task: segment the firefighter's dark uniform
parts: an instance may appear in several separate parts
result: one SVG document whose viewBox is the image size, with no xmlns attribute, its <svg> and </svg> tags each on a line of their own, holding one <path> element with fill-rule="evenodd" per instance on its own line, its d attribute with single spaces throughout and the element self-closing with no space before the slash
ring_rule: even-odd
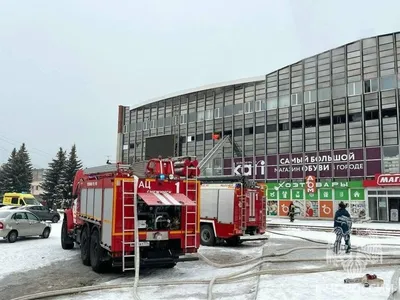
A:
<svg viewBox="0 0 400 300">
<path fill-rule="evenodd" d="M 339 252 L 342 238 L 344 238 L 345 243 L 346 247 L 346 253 L 349 253 L 351 248 L 350 242 L 351 224 L 352 226 L 351 217 L 349 213 L 346 209 L 346 206 L 342 201 L 339 205 L 339 209 L 336 211 L 334 221 L 334 230 L 336 234 L 336 239 L 334 245 L 334 252 L 337 253 Z"/>
<path fill-rule="evenodd" d="M 294 221 L 295 211 L 295 206 L 294 204 L 290 204 L 289 209 L 289 210 L 288 214 L 290 218 L 290 222 L 293 222 Z"/>
</svg>

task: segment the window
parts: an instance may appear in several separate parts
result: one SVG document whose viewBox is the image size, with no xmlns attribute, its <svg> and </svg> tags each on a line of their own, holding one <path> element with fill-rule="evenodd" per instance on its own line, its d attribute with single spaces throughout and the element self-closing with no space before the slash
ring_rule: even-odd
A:
<svg viewBox="0 0 400 300">
<path fill-rule="evenodd" d="M 335 99 L 339 98 L 347 96 L 346 95 L 346 87 L 347 86 L 343 85 L 332 86 L 332 98 Z"/>
<path fill-rule="evenodd" d="M 322 88 L 324 89 L 319 89 L 318 92 L 318 101 L 330 100 L 331 98 L 331 89 L 329 88 Z"/>
<path fill-rule="evenodd" d="M 233 108 L 233 111 L 234 115 L 242 115 L 243 113 L 243 103 L 237 103 L 239 104 L 235 104 Z"/>
<path fill-rule="evenodd" d="M 383 152 L 384 156 L 383 160 L 384 168 L 384 172 L 387 173 L 398 173 L 399 171 L 399 147 L 397 146 L 390 146 L 392 147 L 387 147 L 383 148 Z"/>
<path fill-rule="evenodd" d="M 124 125 L 123 128 L 123 132 L 124 134 L 128 133 L 128 125 Z"/>
<path fill-rule="evenodd" d="M 204 111 L 199 111 L 197 114 L 197 122 L 205 121 L 204 120 Z"/>
<path fill-rule="evenodd" d="M 304 92 L 304 101 L 305 105 L 307 103 L 311 103 L 316 102 L 317 98 L 317 91 L 315 90 L 311 90 L 313 91 L 308 91 Z"/>
<path fill-rule="evenodd" d="M 11 200 L 11 204 L 17 204 L 18 206 L 18 198 L 17 197 L 13 197 Z"/>
<path fill-rule="evenodd" d="M 248 103 L 244 103 L 245 109 L 245 113 L 252 113 L 253 111 L 254 106 L 254 102 L 246 102 Z"/>
<path fill-rule="evenodd" d="M 340 115 L 336 116 L 333 116 L 333 124 L 341 124 L 346 123 L 346 115 Z"/>
<path fill-rule="evenodd" d="M 224 110 L 224 115 L 225 117 L 230 116 L 232 116 L 233 112 L 233 105 L 227 105 L 226 107 L 225 105 L 223 112 Z"/>
<path fill-rule="evenodd" d="M 277 98 L 269 98 L 271 99 L 267 99 L 266 105 L 266 109 L 268 110 L 277 109 Z"/>
<path fill-rule="evenodd" d="M 28 197 L 24 197 L 23 199 L 26 204 L 29 205 L 39 205 L 40 203 L 34 198 L 29 197 L 28 199 Z"/>
<path fill-rule="evenodd" d="M 280 123 L 279 126 L 279 131 L 284 131 L 289 130 L 289 123 L 287 122 L 283 123 Z"/>
<path fill-rule="evenodd" d="M 354 122 L 361 121 L 362 119 L 362 114 L 360 113 L 352 113 L 354 114 L 349 114 L 348 117 L 348 121 L 350 122 Z"/>
<path fill-rule="evenodd" d="M 267 125 L 267 132 L 275 132 L 277 131 L 277 127 L 276 124 L 269 124 L 271 125 Z"/>
<path fill-rule="evenodd" d="M 366 111 L 365 114 L 365 120 L 374 120 L 379 119 L 379 111 L 377 110 L 373 110 L 375 111 Z"/>
<path fill-rule="evenodd" d="M 16 220 L 26 220 L 27 218 L 26 213 L 15 213 L 12 218 Z"/>
<path fill-rule="evenodd" d="M 158 128 L 160 128 L 164 127 L 164 120 L 165 119 L 161 118 L 157 120 Z"/>
<path fill-rule="evenodd" d="M 255 111 L 257 112 L 265 110 L 266 106 L 265 100 L 257 100 L 255 103 Z"/>
<path fill-rule="evenodd" d="M 210 110 L 206 110 L 205 112 L 204 119 L 207 120 L 212 120 L 213 118 L 213 111 L 211 108 Z"/>
<path fill-rule="evenodd" d="M 3 211 L 0 211 L 0 217 L 1 219 L 6 218 L 11 214 L 11 211 L 7 210 Z"/>
<path fill-rule="evenodd" d="M 221 118 L 221 116 L 220 112 L 221 108 L 215 108 L 214 113 L 214 117 L 215 119 L 220 118 Z"/>
<path fill-rule="evenodd" d="M 279 99 L 279 108 L 289 107 L 290 105 L 290 99 L 289 95 L 284 95 L 286 96 L 280 96 Z"/>
<path fill-rule="evenodd" d="M 364 91 L 365 93 L 369 93 L 378 91 L 378 79 L 374 78 L 376 79 L 371 79 L 364 81 Z"/>
<path fill-rule="evenodd" d="M 302 126 L 302 121 L 292 121 L 291 126 L 292 129 L 300 129 L 304 126 Z"/>
<path fill-rule="evenodd" d="M 171 126 L 172 124 L 172 117 L 166 117 L 165 120 L 165 126 Z"/>
<path fill-rule="evenodd" d="M 150 123 L 150 128 L 153 129 L 156 127 L 155 122 L 157 120 L 151 120 Z"/>
<path fill-rule="evenodd" d="M 185 114 L 181 115 L 180 116 L 180 123 L 181 125 L 186 124 L 187 120 L 187 115 Z"/>
<path fill-rule="evenodd" d="M 298 93 L 296 94 L 292 94 L 291 97 L 291 104 L 292 106 L 299 105 L 303 104 L 302 98 L 302 94 Z"/>
<path fill-rule="evenodd" d="M 40 222 L 40 219 L 34 215 L 30 213 L 26 213 L 28 217 L 29 220 L 31 220 L 35 221 Z"/>
<path fill-rule="evenodd" d="M 196 122 L 196 118 L 197 116 L 196 112 L 191 112 L 188 114 L 187 121 L 189 123 L 191 123 Z"/>
<path fill-rule="evenodd" d="M 145 130 L 148 130 L 148 121 L 144 121 L 143 124 L 143 128 L 141 129 Z"/>
<path fill-rule="evenodd" d="M 396 87 L 396 79 L 395 75 L 390 75 L 392 76 L 386 76 L 381 78 L 380 83 L 380 89 L 382 90 L 386 90 L 395 89 Z"/>
<path fill-rule="evenodd" d="M 362 87 L 361 82 L 351 82 L 353 83 L 348 83 L 347 87 L 348 89 L 348 96 L 351 96 L 358 95 L 362 94 Z"/>
</svg>

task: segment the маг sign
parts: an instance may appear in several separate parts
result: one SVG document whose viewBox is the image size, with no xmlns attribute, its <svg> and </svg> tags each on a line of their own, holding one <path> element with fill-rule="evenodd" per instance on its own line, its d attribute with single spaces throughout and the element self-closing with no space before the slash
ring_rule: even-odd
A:
<svg viewBox="0 0 400 300">
<path fill-rule="evenodd" d="M 379 186 L 399 186 L 400 184 L 400 174 L 378 174 L 380 175 L 375 175 L 376 183 Z"/>
</svg>

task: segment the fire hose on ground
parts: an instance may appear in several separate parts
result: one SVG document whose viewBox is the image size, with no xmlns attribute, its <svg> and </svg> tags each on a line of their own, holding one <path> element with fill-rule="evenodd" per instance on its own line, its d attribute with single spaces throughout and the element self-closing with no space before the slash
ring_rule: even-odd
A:
<svg viewBox="0 0 400 300">
<path fill-rule="evenodd" d="M 214 278 L 211 280 L 186 280 L 150 282 L 140 282 L 137 287 L 165 286 L 176 285 L 208 285 L 208 299 L 212 299 L 212 288 L 214 284 L 228 283 L 262 275 L 278 275 L 301 274 L 335 271 L 343 270 L 343 267 L 339 266 L 324 267 L 305 269 L 273 269 L 257 271 L 249 274 L 244 274 L 264 263 L 271 262 L 269 261 L 262 261 L 248 268 L 226 276 Z M 80 293 L 104 290 L 128 288 L 132 288 L 135 284 L 102 285 L 74 288 L 55 291 L 44 292 L 20 297 L 12 300 L 34 300 Z M 394 260 L 384 263 L 367 264 L 367 267 L 372 267 L 393 266 L 393 264 L 400 264 L 400 256 Z M 290 262 L 305 261 L 302 259 L 300 260 L 291 260 L 286 262 Z M 249 262 L 245 261 L 240 264 L 243 265 Z M 278 262 L 285 262 L 285 260 L 282 260 Z M 226 264 L 226 268 L 231 267 Z M 315 261 L 309 259 L 306 261 Z M 303 247 L 308 249 L 311 247 Z M 320 261 L 320 258 L 315 260 Z"/>
<path fill-rule="evenodd" d="M 301 274 L 337 271 L 343 270 L 343 266 L 326 266 L 317 268 L 303 269 L 275 269 L 261 270 L 254 272 L 250 272 L 265 263 L 314 262 L 326 261 L 326 259 L 283 259 L 279 260 L 273 259 L 266 259 L 264 258 L 279 257 L 284 256 L 296 251 L 314 249 L 327 249 L 326 246 L 330 244 L 325 242 L 277 232 L 269 231 L 270 233 L 303 239 L 311 242 L 326 245 L 324 246 L 302 247 L 292 248 L 280 252 L 262 255 L 248 260 L 230 264 L 222 265 L 211 261 L 200 253 L 198 253 L 199 258 L 211 266 L 218 268 L 229 268 L 243 266 L 253 262 L 260 261 L 243 270 L 223 276 L 217 276 L 210 280 L 186 280 L 150 282 L 143 282 L 139 283 L 139 269 L 140 264 L 139 247 L 135 247 L 135 278 L 133 284 L 100 285 L 67 289 L 45 292 L 19 297 L 12 300 L 34 300 L 80 293 L 114 289 L 133 288 L 133 295 L 135 300 L 140 300 L 138 293 L 138 287 L 164 286 L 181 285 L 208 285 L 207 300 L 213 300 L 213 295 L 212 290 L 214 285 L 233 282 L 263 275 L 278 275 Z M 384 257 L 392 261 L 383 263 L 366 263 L 366 267 L 373 267 L 392 266 L 395 264 L 400 264 L 400 255 L 387 255 L 382 257 Z M 388 300 L 393 300 L 393 297 L 397 292 L 400 273 L 396 271 L 392 278 L 392 288 Z M 134 238 L 136 246 L 139 242 L 137 226 L 135 226 Z M 395 244 L 384 244 L 388 246 L 400 246 Z M 137 180 L 135 177 L 135 191 L 137 187 Z M 362 251 L 353 250 L 362 253 L 366 253 Z"/>
</svg>

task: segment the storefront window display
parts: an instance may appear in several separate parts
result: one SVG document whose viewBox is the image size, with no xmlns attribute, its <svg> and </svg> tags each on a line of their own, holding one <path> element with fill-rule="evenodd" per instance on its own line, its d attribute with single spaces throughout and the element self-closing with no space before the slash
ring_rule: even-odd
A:
<svg viewBox="0 0 400 300">
<path fill-rule="evenodd" d="M 307 192 L 304 183 L 287 182 L 269 183 L 266 184 L 265 193 L 268 205 L 267 215 L 272 216 L 276 216 L 283 217 L 287 216 L 288 208 L 292 201 L 296 207 L 297 217 L 302 218 L 316 218 L 333 219 L 335 211 L 338 209 L 338 203 L 342 201 L 348 205 L 348 210 L 353 217 L 360 218 L 366 215 L 365 193 L 363 188 L 362 181 L 358 181 L 328 182 L 318 182 L 314 193 Z"/>
</svg>

